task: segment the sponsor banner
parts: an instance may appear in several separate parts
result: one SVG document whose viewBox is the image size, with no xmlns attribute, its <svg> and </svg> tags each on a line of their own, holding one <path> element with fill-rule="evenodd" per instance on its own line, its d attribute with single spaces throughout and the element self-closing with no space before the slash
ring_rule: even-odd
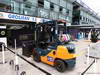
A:
<svg viewBox="0 0 100 75">
<path fill-rule="evenodd" d="M 38 23 L 43 23 L 43 18 L 36 18 L 35 21 L 38 25 Z"/>
<path fill-rule="evenodd" d="M 0 19 L 8 19 L 13 20 L 26 21 L 32 22 L 41 23 L 46 22 L 51 20 L 49 19 L 41 18 L 28 16 L 16 14 L 3 12 L 0 12 Z"/>
<path fill-rule="evenodd" d="M 43 22 L 51 21 L 53 20 L 47 19 L 43 19 Z"/>
<path fill-rule="evenodd" d="M 25 21 L 36 22 L 36 17 L 24 16 L 25 15 L 14 14 L 10 13 L 0 12 L 0 18 L 3 19 L 7 19 L 16 20 Z"/>
</svg>

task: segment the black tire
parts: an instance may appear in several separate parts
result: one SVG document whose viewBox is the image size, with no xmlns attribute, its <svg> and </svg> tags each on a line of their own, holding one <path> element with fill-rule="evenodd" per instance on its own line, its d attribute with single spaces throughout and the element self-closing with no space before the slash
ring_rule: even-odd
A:
<svg viewBox="0 0 100 75">
<path fill-rule="evenodd" d="M 41 59 L 39 55 L 35 55 L 37 56 L 34 56 L 34 61 L 39 62 L 41 62 Z"/>
<path fill-rule="evenodd" d="M 57 71 L 62 72 L 64 72 L 67 68 L 66 64 L 61 60 L 55 60 L 55 69 L 56 67 Z"/>
<path fill-rule="evenodd" d="M 41 58 L 39 54 L 37 52 L 36 53 L 34 49 L 32 53 L 33 55 L 33 60 L 37 62 L 41 62 Z"/>
<path fill-rule="evenodd" d="M 33 56 L 34 61 L 39 62 L 41 62 L 41 58 L 39 54 L 37 53 L 36 52 Z"/>
</svg>

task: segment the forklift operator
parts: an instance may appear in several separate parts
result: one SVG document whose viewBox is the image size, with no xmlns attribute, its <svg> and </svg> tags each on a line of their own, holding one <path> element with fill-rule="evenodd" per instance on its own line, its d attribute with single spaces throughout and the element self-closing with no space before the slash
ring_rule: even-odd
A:
<svg viewBox="0 0 100 75">
<path fill-rule="evenodd" d="M 63 43 L 68 42 L 68 38 L 67 38 L 66 34 L 63 34 L 59 35 L 59 40 Z"/>
</svg>

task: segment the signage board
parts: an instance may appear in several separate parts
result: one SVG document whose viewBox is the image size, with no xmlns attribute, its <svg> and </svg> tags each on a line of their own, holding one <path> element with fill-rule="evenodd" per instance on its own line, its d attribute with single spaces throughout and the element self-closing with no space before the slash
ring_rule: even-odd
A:
<svg viewBox="0 0 100 75">
<path fill-rule="evenodd" d="M 0 19 L 6 19 L 13 20 L 26 21 L 32 22 L 41 23 L 46 22 L 51 20 L 49 19 L 42 18 L 36 17 L 34 17 L 22 15 L 10 13 L 2 12 L 0 12 Z"/>
<path fill-rule="evenodd" d="M 10 13 L 0 12 L 0 18 L 2 19 L 6 19 L 15 20 L 26 21 L 35 22 L 36 21 L 36 17 L 33 17 L 22 15 Z"/>
</svg>

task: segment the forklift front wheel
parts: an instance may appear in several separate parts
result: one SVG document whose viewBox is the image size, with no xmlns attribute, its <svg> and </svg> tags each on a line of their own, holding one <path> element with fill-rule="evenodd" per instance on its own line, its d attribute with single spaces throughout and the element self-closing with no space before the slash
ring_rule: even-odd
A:
<svg viewBox="0 0 100 75">
<path fill-rule="evenodd" d="M 39 55 L 37 54 L 38 55 L 34 56 L 33 60 L 34 58 L 34 61 L 39 62 L 41 62 L 41 59 Z"/>
<path fill-rule="evenodd" d="M 55 68 L 58 70 L 56 71 L 63 72 L 67 69 L 65 68 L 67 68 L 65 63 L 61 60 L 55 60 Z"/>
</svg>

